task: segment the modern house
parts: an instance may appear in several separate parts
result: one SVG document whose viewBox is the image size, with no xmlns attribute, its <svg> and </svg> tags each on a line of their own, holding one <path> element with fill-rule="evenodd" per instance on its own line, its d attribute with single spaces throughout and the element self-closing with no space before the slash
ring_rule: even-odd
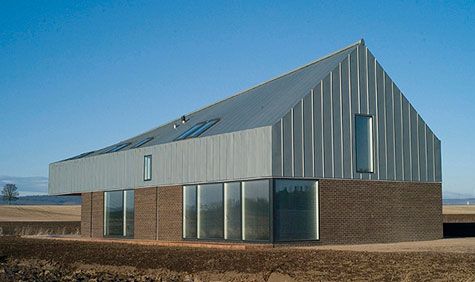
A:
<svg viewBox="0 0 475 282">
<path fill-rule="evenodd" d="M 227 242 L 261 242 L 266 243 L 299 242 L 323 244 L 341 243 L 389 242 L 438 239 L 442 237 L 441 190 L 441 143 L 361 40 L 356 43 L 311 63 L 139 135 L 110 146 L 49 165 L 49 193 L 53 195 L 66 194 L 82 194 L 81 232 L 84 237 L 117 237 L 171 241 L 196 240 Z"/>
</svg>

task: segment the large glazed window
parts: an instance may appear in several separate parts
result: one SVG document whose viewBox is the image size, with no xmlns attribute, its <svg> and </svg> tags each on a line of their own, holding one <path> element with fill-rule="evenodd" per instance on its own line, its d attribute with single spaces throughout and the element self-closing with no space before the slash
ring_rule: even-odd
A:
<svg viewBox="0 0 475 282">
<path fill-rule="evenodd" d="M 230 183 L 224 183 L 224 194 L 225 208 L 224 213 L 225 219 L 224 223 L 225 231 L 225 239 L 234 240 L 240 240 L 242 235 L 241 226 L 241 186 L 240 182 L 234 182 Z"/>
<path fill-rule="evenodd" d="M 243 240 L 249 240 L 253 241 L 268 240 L 270 239 L 270 221 L 269 180 L 260 180 L 258 181 L 250 181 L 242 182 L 243 203 L 242 208 L 242 218 L 243 222 L 242 226 Z"/>
<path fill-rule="evenodd" d="M 275 180 L 274 185 L 274 233 L 276 241 L 309 240 L 318 240 L 318 185 L 316 181 L 300 180 Z"/>
<path fill-rule="evenodd" d="M 133 237 L 134 227 L 134 190 L 129 190 L 123 191 L 104 192 L 104 235 L 106 236 Z"/>
<path fill-rule="evenodd" d="M 223 184 L 210 184 L 206 185 L 198 185 L 198 239 L 223 239 L 224 235 L 223 203 Z"/>
<path fill-rule="evenodd" d="M 196 186 L 184 186 L 183 189 L 183 237 L 186 238 L 192 239 L 197 237 L 197 190 Z"/>
<path fill-rule="evenodd" d="M 355 118 L 355 138 L 356 160 L 356 171 L 362 173 L 373 173 L 373 137 L 372 116 L 356 115 Z"/>
</svg>

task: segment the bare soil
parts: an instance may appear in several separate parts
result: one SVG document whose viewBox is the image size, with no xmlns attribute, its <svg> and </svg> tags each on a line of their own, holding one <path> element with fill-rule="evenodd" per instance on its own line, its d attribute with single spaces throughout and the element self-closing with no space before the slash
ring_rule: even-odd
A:
<svg viewBox="0 0 475 282">
<path fill-rule="evenodd" d="M 0 222 L 6 222 L 15 221 L 13 222 L 25 221 L 29 222 L 36 221 L 46 222 L 51 221 L 81 221 L 81 206 L 79 205 L 7 205 L 0 205 Z"/>
<path fill-rule="evenodd" d="M 418 252 L 381 252 L 325 250 L 319 249 L 285 248 L 242 250 L 203 249 L 179 247 L 167 247 L 109 242 L 97 242 L 37 239 L 12 237 L 1 237 L 0 242 L 0 281 L 72 281 L 94 279 L 98 281 L 275 281 L 339 281 L 343 280 L 376 281 L 475 281 L 475 252 L 459 253 L 430 251 Z"/>
</svg>

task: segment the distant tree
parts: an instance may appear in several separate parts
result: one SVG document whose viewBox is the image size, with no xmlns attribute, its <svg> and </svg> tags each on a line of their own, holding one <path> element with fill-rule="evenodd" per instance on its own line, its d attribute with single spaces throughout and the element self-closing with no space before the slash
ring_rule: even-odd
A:
<svg viewBox="0 0 475 282">
<path fill-rule="evenodd" d="M 16 185 L 14 184 L 5 184 L 3 188 L 2 193 L 3 200 L 8 201 L 9 206 L 11 203 L 11 201 L 17 200 L 19 196 Z"/>
</svg>

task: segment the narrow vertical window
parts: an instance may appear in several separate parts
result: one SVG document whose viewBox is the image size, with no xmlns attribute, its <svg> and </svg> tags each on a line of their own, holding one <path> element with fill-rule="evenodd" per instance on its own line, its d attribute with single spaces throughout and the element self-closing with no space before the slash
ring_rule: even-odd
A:
<svg viewBox="0 0 475 282">
<path fill-rule="evenodd" d="M 355 138 L 356 160 L 356 171 L 360 173 L 374 173 L 373 164 L 373 135 L 372 116 L 360 115 L 355 115 Z"/>
<path fill-rule="evenodd" d="M 151 155 L 148 155 L 144 156 L 144 181 L 149 181 L 151 180 L 152 166 L 152 157 Z"/>
<path fill-rule="evenodd" d="M 183 238 L 197 238 L 197 186 L 183 186 Z"/>
</svg>

